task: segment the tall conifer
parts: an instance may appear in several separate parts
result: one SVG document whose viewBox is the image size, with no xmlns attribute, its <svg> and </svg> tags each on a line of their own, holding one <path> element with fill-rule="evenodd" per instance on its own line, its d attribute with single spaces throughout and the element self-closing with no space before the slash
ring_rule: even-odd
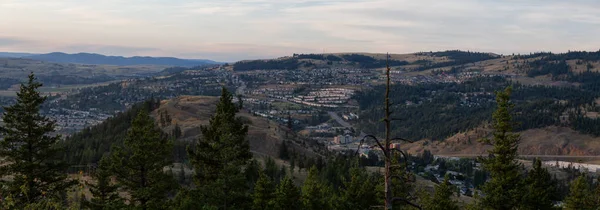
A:
<svg viewBox="0 0 600 210">
<path fill-rule="evenodd" d="M 3 116 L 4 125 L 0 129 L 0 179 L 12 175 L 12 182 L 1 181 L 0 186 L 4 195 L 11 194 L 16 208 L 22 208 L 28 204 L 37 203 L 46 198 L 56 195 L 63 195 L 68 188 L 76 184 L 76 181 L 68 181 L 66 171 L 68 167 L 61 159 L 63 149 L 57 146 L 60 136 L 51 134 L 55 131 L 55 122 L 40 114 L 40 108 L 47 99 L 39 94 L 38 88 L 42 86 L 32 73 L 28 78 L 28 82 L 21 85 L 20 90 L 17 94 L 17 104 L 4 108 L 5 112 Z"/>
<path fill-rule="evenodd" d="M 161 132 L 157 127 L 153 119 L 145 111 L 141 111 L 133 121 L 125 139 L 123 147 L 114 148 L 112 152 L 111 163 L 111 172 L 115 174 L 117 180 L 124 190 L 128 192 L 130 196 L 130 205 L 143 209 L 158 209 L 165 208 L 169 193 L 172 193 L 176 186 L 173 176 L 164 172 L 163 168 L 171 164 L 169 160 L 172 154 L 172 144 Z"/>
<path fill-rule="evenodd" d="M 483 209 L 514 209 L 519 206 L 523 194 L 522 181 L 522 173 L 521 175 L 522 166 L 516 159 L 518 155 L 517 151 L 520 138 L 518 134 L 512 132 L 514 123 L 511 114 L 514 104 L 510 102 L 510 97 L 512 88 L 508 87 L 503 91 L 496 92 L 496 96 L 497 108 L 493 115 L 493 139 L 484 139 L 484 142 L 493 144 L 493 149 L 489 150 L 489 154 L 488 158 L 481 158 L 484 167 L 490 174 L 490 180 L 483 185 L 482 190 L 484 195 L 480 203 Z"/>
<path fill-rule="evenodd" d="M 202 200 L 205 203 L 225 209 L 230 208 L 240 208 L 250 202 L 248 197 L 249 186 L 246 182 L 242 168 L 247 165 L 252 156 L 246 136 L 248 132 L 248 126 L 243 123 L 242 119 L 235 117 L 240 108 L 240 104 L 234 104 L 232 100 L 233 96 L 227 89 L 223 88 L 221 97 L 216 107 L 216 111 L 209 121 L 209 125 L 200 127 L 202 135 L 197 141 L 195 149 L 188 149 L 190 159 L 195 171 L 195 176 L 194 178 L 197 188 L 195 197 Z"/>
</svg>

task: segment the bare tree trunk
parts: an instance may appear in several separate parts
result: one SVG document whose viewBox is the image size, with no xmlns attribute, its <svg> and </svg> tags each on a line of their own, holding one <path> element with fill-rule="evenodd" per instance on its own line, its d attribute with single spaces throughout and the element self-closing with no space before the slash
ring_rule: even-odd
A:
<svg viewBox="0 0 600 210">
<path fill-rule="evenodd" d="M 386 75 L 387 79 L 386 83 L 385 102 L 385 120 L 384 118 L 385 124 L 386 134 L 384 146 L 385 148 L 384 152 L 385 160 L 385 210 L 392 209 L 392 199 L 391 172 L 391 167 L 390 136 L 391 129 L 390 124 L 391 124 L 390 117 L 390 105 L 389 101 L 390 83 L 390 69 L 389 65 L 386 65 Z"/>
</svg>

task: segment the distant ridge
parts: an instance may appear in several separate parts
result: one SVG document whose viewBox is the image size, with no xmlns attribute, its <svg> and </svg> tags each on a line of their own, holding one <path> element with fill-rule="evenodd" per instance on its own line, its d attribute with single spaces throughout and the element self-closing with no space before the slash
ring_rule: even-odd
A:
<svg viewBox="0 0 600 210">
<path fill-rule="evenodd" d="M 10 52 L 0 52 L 0 57 L 9 58 L 20 58 L 30 56 L 37 55 L 39 54 L 26 53 Z"/>
<path fill-rule="evenodd" d="M 132 57 L 114 56 L 109 56 L 92 53 L 82 53 L 70 54 L 59 52 L 54 52 L 46 54 L 11 53 L 4 53 L 0 52 L 0 57 L 24 58 L 51 62 L 64 63 L 92 64 L 101 65 L 118 65 L 122 66 L 129 65 L 155 65 L 178 66 L 190 67 L 195 66 L 215 64 L 219 64 L 221 63 L 210 60 L 196 59 L 182 59 L 171 57 L 160 57 L 136 56 Z"/>
</svg>

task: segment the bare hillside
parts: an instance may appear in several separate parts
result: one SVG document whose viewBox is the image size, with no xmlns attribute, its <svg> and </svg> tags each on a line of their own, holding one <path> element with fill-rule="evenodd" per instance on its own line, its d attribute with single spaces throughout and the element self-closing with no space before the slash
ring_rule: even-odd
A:
<svg viewBox="0 0 600 210">
<path fill-rule="evenodd" d="M 200 137 L 201 134 L 199 129 L 201 125 L 207 125 L 211 116 L 216 108 L 218 97 L 204 96 L 181 96 L 173 99 L 162 101 L 161 106 L 152 113 L 156 118 L 160 112 L 167 112 L 172 117 L 171 125 L 161 128 L 167 132 L 170 132 L 176 124 L 181 127 L 183 134 L 181 140 L 188 141 L 192 141 Z M 274 157 L 278 157 L 279 149 L 285 137 L 285 130 L 277 124 L 265 119 L 256 117 L 242 110 L 238 115 L 244 119 L 249 126 L 248 138 L 250 142 L 251 150 L 256 153 Z M 314 156 L 313 152 L 297 144 L 292 144 L 289 145 L 293 151 L 304 153 L 310 156 Z"/>
<path fill-rule="evenodd" d="M 519 146 L 519 154 L 523 155 L 576 156 L 593 156 L 600 155 L 600 137 L 596 137 L 589 135 L 581 134 L 569 128 L 561 127 L 552 126 L 544 128 L 532 129 L 520 132 L 521 142 Z M 479 139 L 490 136 L 491 129 L 482 128 L 478 128 L 467 132 L 459 133 L 443 141 L 435 141 L 425 140 L 410 144 L 406 144 L 405 147 L 411 153 L 419 153 L 426 149 L 431 151 L 435 154 L 442 155 L 471 156 L 475 156 L 487 154 L 487 150 L 491 148 L 489 145 L 485 145 L 478 141 Z"/>
</svg>

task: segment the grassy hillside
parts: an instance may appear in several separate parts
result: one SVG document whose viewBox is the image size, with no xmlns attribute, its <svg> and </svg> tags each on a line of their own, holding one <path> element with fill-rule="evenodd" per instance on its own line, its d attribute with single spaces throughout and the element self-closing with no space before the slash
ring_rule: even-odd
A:
<svg viewBox="0 0 600 210">
<path fill-rule="evenodd" d="M 529 129 L 519 132 L 521 136 L 521 141 L 519 147 L 519 155 L 564 156 L 595 156 L 600 155 L 600 137 L 583 134 L 567 127 L 549 126 L 548 127 Z M 421 153 L 425 150 L 429 150 L 434 154 L 440 155 L 457 156 L 473 157 L 487 154 L 487 150 L 492 148 L 490 145 L 486 145 L 479 142 L 480 138 L 491 138 L 491 132 L 493 131 L 486 126 L 482 126 L 468 131 L 458 133 L 450 137 L 443 141 L 422 140 L 411 144 L 404 144 L 403 148 L 413 154 Z"/>
<path fill-rule="evenodd" d="M 172 133 L 173 129 L 177 126 L 181 129 L 182 134 L 178 141 L 193 142 L 201 135 L 199 127 L 202 125 L 207 125 L 212 114 L 216 108 L 218 97 L 204 96 L 181 96 L 173 99 L 162 101 L 160 107 L 152 112 L 152 114 L 158 122 L 161 122 L 161 116 L 168 115 L 170 121 L 161 126 L 165 133 Z M 253 152 L 277 158 L 279 154 L 279 149 L 282 143 L 285 139 L 285 133 L 287 129 L 272 121 L 254 116 L 242 110 L 237 116 L 242 117 L 249 127 L 248 138 L 250 142 L 250 148 Z M 291 150 L 311 156 L 315 155 L 312 148 L 307 149 L 312 144 L 303 140 L 290 137 L 288 140 L 296 143 L 288 144 Z"/>
</svg>

